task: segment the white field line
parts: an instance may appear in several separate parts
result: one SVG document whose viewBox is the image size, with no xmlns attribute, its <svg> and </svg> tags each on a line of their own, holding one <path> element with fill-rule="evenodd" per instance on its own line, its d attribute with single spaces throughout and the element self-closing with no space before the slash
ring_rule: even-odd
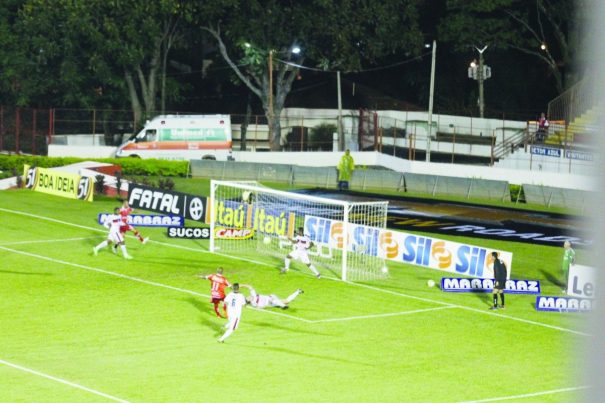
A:
<svg viewBox="0 0 605 403">
<path fill-rule="evenodd" d="M 61 260 L 52 258 L 46 256 L 18 250 L 10 248 L 4 246 L 0 246 L 0 250 L 4 250 L 10 252 L 59 264 L 96 272 L 113 276 L 132 281 L 142 283 L 148 285 L 167 289 L 200 297 L 210 298 L 210 296 L 199 292 L 152 281 L 111 271 Z M 287 317 L 293 319 L 309 323 L 309 320 L 294 316 L 278 312 L 259 309 L 252 307 L 250 308 L 252 309 L 279 316 Z"/>
<path fill-rule="evenodd" d="M 591 387 L 589 386 L 580 386 L 576 387 L 571 387 L 551 390 L 532 393 L 499 397 L 490 398 L 478 400 L 465 401 L 460 403 L 471 403 L 490 402 L 507 400 L 522 399 L 546 395 L 576 391 L 586 389 Z"/>
<path fill-rule="evenodd" d="M 392 313 L 376 314 L 338 318 L 315 320 L 311 321 L 313 323 L 324 323 L 329 322 L 348 321 L 362 319 L 381 318 L 386 317 L 399 316 L 426 312 L 447 309 L 451 309 L 456 307 L 450 306 L 442 306 L 438 307 L 414 310 L 408 311 L 396 312 Z"/>
<path fill-rule="evenodd" d="M 398 292 L 382 289 L 365 284 L 346 282 L 348 284 L 390 294 L 402 296 L 402 297 L 414 299 L 448 306 L 497 317 L 521 322 L 533 325 L 583 336 L 592 336 L 590 334 L 575 330 L 553 325 L 551 325 L 540 322 L 530 320 L 507 315 L 500 314 L 487 310 L 482 310 L 462 305 L 446 303 L 444 302 L 427 298 L 418 297 Z"/>
<path fill-rule="evenodd" d="M 364 284 L 351 282 L 347 281 L 343 281 L 337 278 L 322 276 L 322 278 L 340 282 L 353 286 L 367 288 L 379 292 L 386 293 L 403 297 L 436 304 L 458 308 L 480 313 L 517 321 L 533 325 L 583 336 L 591 336 L 590 334 L 570 329 L 529 320 L 501 314 L 495 313 L 491 311 L 485 311 L 463 305 L 453 304 L 433 299 L 420 297 L 389 290 L 379 288 Z M 65 225 L 105 232 L 104 230 L 94 228 L 71 223 L 51 218 L 24 212 L 0 208 L 0 211 L 16 214 L 53 222 Z M 164 242 L 154 241 L 159 244 L 200 253 L 210 253 L 209 251 L 185 247 Z M 245 258 L 223 255 L 216 253 L 218 255 L 224 256 L 229 258 L 258 264 L 266 266 L 273 267 L 274 265 L 268 263 Z"/>
<path fill-rule="evenodd" d="M 97 395 L 105 398 L 110 400 L 124 403 L 128 403 L 128 401 L 84 386 L 73 382 L 68 381 L 64 379 L 53 376 L 28 368 L 0 359 L 0 364 L 35 375 L 60 383 L 67 385 L 71 387 L 85 391 L 89 393 Z"/>
<path fill-rule="evenodd" d="M 67 238 L 61 239 L 41 240 L 19 241 L 13 242 L 1 243 L 0 245 L 3 246 L 8 246 L 24 244 L 44 243 L 63 242 L 74 241 L 90 239 L 96 239 L 96 237 L 79 237 L 77 238 Z"/>
</svg>

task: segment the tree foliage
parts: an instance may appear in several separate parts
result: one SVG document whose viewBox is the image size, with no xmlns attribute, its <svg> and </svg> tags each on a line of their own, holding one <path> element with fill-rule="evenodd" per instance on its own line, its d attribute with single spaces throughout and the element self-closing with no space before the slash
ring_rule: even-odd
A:
<svg viewBox="0 0 605 403">
<path fill-rule="evenodd" d="M 467 50 L 474 46 L 481 48 L 486 44 L 492 49 L 513 49 L 535 57 L 547 66 L 552 75 L 556 86 L 559 92 L 576 81 L 573 76 L 576 67 L 571 64 L 575 59 L 575 51 L 580 48 L 581 37 L 578 33 L 585 15 L 585 2 L 581 0 L 479 0 L 472 1 L 460 0 L 447 0 L 447 12 L 441 25 L 440 38 L 452 43 L 460 50 Z"/>
<path fill-rule="evenodd" d="M 13 55 L 9 68 L 5 69 L 3 83 L 12 81 L 19 104 L 31 104 L 41 100 L 47 104 L 83 107 L 115 107 L 128 105 L 123 100 L 128 99 L 137 121 L 157 110 L 158 93 L 163 101 L 166 84 L 165 77 L 167 54 L 178 38 L 178 28 L 182 10 L 177 0 L 161 0 L 150 2 L 143 2 L 135 0 L 88 0 L 84 2 L 64 0 L 27 0 L 23 2 L 13 1 L 13 7 L 9 9 L 7 5 L 0 6 L 0 16 L 7 12 L 14 17 L 10 22 L 0 23 L 0 29 L 12 33 L 6 41 L 14 47 L 4 51 Z"/>
<path fill-rule="evenodd" d="M 261 100 L 270 128 L 270 141 L 272 149 L 280 149 L 283 144 L 279 116 L 289 93 L 303 63 L 325 70 L 355 71 L 386 56 L 402 50 L 410 54 L 420 52 L 422 39 L 417 23 L 417 0 L 396 0 L 385 2 L 371 2 L 360 0 L 312 0 L 301 2 L 285 2 L 277 0 L 229 0 L 221 2 L 204 3 L 198 15 L 203 15 L 207 21 L 197 21 L 217 42 L 222 56 L 244 84 Z M 300 47 L 301 53 L 297 57 L 292 51 L 294 46 Z"/>
</svg>

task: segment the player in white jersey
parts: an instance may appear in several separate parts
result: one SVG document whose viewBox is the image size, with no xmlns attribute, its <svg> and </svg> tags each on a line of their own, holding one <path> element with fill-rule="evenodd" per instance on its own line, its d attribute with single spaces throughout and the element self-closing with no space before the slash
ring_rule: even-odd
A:
<svg viewBox="0 0 605 403">
<path fill-rule="evenodd" d="M 292 259 L 296 259 L 307 265 L 317 278 L 320 278 L 321 276 L 317 269 L 311 262 L 308 255 L 308 250 L 313 246 L 313 242 L 311 241 L 309 237 L 304 234 L 304 230 L 301 226 L 298 230 L 298 234 L 292 239 L 289 240 L 294 244 L 294 250 L 287 255 L 285 259 L 285 266 L 281 272 L 285 273 L 289 270 L 291 261 Z"/>
<path fill-rule="evenodd" d="M 284 300 L 282 300 L 274 294 L 267 295 L 257 294 L 255 289 L 252 286 L 243 284 L 239 286 L 248 289 L 251 297 L 247 298 L 247 302 L 252 306 L 256 308 L 263 309 L 269 307 L 278 307 L 284 309 L 288 309 L 288 304 L 296 298 L 296 297 L 305 292 L 301 289 L 298 289 Z"/>
<path fill-rule="evenodd" d="M 244 295 L 239 292 L 239 284 L 235 282 L 232 286 L 232 291 L 225 297 L 224 302 L 227 308 L 228 322 L 225 326 L 226 330 L 224 334 L 218 339 L 218 342 L 223 343 L 225 339 L 229 337 L 233 331 L 237 329 L 240 321 L 243 307 L 246 305 L 246 299 Z"/>
<path fill-rule="evenodd" d="M 125 246 L 124 241 L 124 236 L 122 232 L 121 234 L 120 228 L 122 224 L 122 218 L 119 213 L 119 207 L 114 208 L 114 214 L 107 216 L 107 217 L 104 223 L 104 226 L 109 229 L 109 232 L 106 240 L 102 242 L 98 245 L 93 248 L 93 254 L 96 256 L 99 250 L 107 246 L 112 243 L 120 246 L 123 255 L 125 259 L 133 259 L 128 253 Z M 117 253 L 117 251 L 112 248 L 113 253 Z"/>
</svg>

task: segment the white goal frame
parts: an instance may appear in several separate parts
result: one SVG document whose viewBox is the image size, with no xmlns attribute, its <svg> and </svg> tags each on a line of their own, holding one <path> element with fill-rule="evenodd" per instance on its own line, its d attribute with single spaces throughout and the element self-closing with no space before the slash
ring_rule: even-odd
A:
<svg viewBox="0 0 605 403">
<path fill-rule="evenodd" d="M 210 234 L 209 251 L 214 254 L 217 250 L 216 239 L 215 235 L 217 226 L 215 209 L 218 204 L 217 195 L 217 187 L 227 187 L 235 189 L 233 194 L 245 195 L 249 191 L 248 195 L 256 195 L 260 193 L 273 197 L 277 200 L 283 200 L 285 206 L 289 205 L 287 201 L 317 203 L 318 206 L 323 205 L 342 209 L 342 247 L 337 249 L 341 254 L 340 276 L 343 281 L 348 281 L 348 260 L 349 254 L 359 254 L 364 252 L 349 251 L 350 235 L 350 225 L 365 225 L 359 223 L 351 222 L 351 211 L 357 208 L 368 209 L 372 212 L 377 212 L 376 217 L 372 218 L 372 229 L 382 229 L 386 228 L 388 202 L 384 201 L 352 202 L 285 191 L 268 188 L 251 181 L 229 181 L 211 180 L 210 199 L 208 207 Z M 384 256 L 374 256 L 380 260 L 382 265 L 378 274 L 380 278 L 385 278 L 387 273 Z M 364 216 L 361 212 L 355 216 Z M 298 217 L 306 217 L 305 213 Z"/>
</svg>

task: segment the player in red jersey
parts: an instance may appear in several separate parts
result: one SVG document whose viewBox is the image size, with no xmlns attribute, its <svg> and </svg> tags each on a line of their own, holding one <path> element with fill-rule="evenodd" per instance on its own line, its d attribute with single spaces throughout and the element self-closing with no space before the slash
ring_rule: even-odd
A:
<svg viewBox="0 0 605 403">
<path fill-rule="evenodd" d="M 211 301 L 214 305 L 214 311 L 218 317 L 227 318 L 227 311 L 225 306 L 223 303 L 223 309 L 225 316 L 221 315 L 218 308 L 220 303 L 223 302 L 226 296 L 224 291 L 226 287 L 231 287 L 231 285 L 227 279 L 223 275 L 223 268 L 218 266 L 216 274 L 204 275 L 197 276 L 211 281 Z"/>
<path fill-rule="evenodd" d="M 119 213 L 122 218 L 123 225 L 120 228 L 120 233 L 124 234 L 129 231 L 133 232 L 136 237 L 138 238 L 141 243 L 145 244 L 150 238 L 143 238 L 139 231 L 135 229 L 132 225 L 128 224 L 128 217 L 134 210 L 129 206 L 128 201 L 123 201 L 123 205 L 120 209 Z"/>
</svg>

